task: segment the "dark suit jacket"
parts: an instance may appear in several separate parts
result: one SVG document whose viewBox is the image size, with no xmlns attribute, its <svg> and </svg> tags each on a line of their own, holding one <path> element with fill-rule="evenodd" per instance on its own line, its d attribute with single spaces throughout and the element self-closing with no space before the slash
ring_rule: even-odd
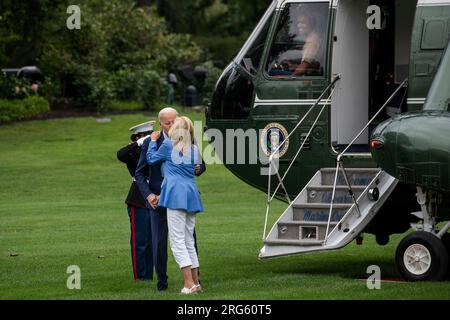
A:
<svg viewBox="0 0 450 320">
<path fill-rule="evenodd" d="M 135 176 L 136 182 L 139 188 L 141 193 L 146 200 L 150 194 L 160 195 L 161 191 L 161 186 L 163 179 L 161 171 L 161 164 L 158 164 L 150 166 L 147 162 L 147 157 L 146 157 L 151 138 L 145 140 L 141 148 L 140 156 L 138 164 L 136 169 Z M 159 139 L 157 140 L 157 144 L 158 150 L 164 140 L 164 134 L 161 134 Z M 198 175 L 199 177 L 206 169 L 206 165 L 202 159 L 201 169 Z M 146 203 L 147 207 L 151 207 L 150 206 L 147 200 Z"/>
</svg>

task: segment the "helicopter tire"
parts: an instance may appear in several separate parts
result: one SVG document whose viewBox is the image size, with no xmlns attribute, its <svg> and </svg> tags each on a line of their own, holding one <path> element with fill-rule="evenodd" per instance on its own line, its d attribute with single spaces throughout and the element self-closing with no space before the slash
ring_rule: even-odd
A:
<svg viewBox="0 0 450 320">
<path fill-rule="evenodd" d="M 408 281 L 440 281 L 445 279 L 447 275 L 449 263 L 449 254 L 443 241 L 433 234 L 428 232 L 420 231 L 412 233 L 404 238 L 399 244 L 396 251 L 396 264 L 399 272 L 404 279 Z"/>
<path fill-rule="evenodd" d="M 450 233 L 446 233 L 446 235 L 445 233 L 441 239 L 445 246 L 447 250 L 448 255 L 450 260 Z M 449 260 L 449 264 L 447 272 L 447 279 L 450 280 L 450 262 Z"/>
<path fill-rule="evenodd" d="M 445 246 L 450 257 L 450 233 L 446 233 L 446 235 L 445 233 L 441 239 Z"/>
</svg>

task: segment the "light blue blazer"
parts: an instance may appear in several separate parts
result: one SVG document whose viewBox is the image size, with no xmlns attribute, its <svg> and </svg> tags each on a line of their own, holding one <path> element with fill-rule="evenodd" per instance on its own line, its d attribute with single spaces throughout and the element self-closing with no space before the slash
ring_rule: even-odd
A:
<svg viewBox="0 0 450 320">
<path fill-rule="evenodd" d="M 166 138 L 158 150 L 156 141 L 151 141 L 147 153 L 147 161 L 150 166 L 159 163 L 164 163 L 163 170 L 164 179 L 161 186 L 161 192 L 158 206 L 173 209 L 181 209 L 191 213 L 203 212 L 203 207 L 199 191 L 195 181 L 195 165 L 200 162 L 199 157 L 198 147 L 193 144 L 187 155 L 184 155 L 173 148 L 172 140 Z"/>
</svg>

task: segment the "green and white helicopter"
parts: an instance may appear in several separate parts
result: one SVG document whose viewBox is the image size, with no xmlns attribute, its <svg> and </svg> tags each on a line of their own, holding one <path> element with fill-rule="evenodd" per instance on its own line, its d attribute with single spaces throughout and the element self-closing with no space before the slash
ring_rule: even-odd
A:
<svg viewBox="0 0 450 320">
<path fill-rule="evenodd" d="M 406 236 L 397 246 L 396 263 L 400 273 L 406 280 L 443 280 L 449 273 L 450 241 L 449 237 L 450 219 L 450 122 L 449 112 L 450 92 L 450 1 L 444 0 L 274 0 L 249 38 L 219 79 L 211 102 L 206 109 L 207 129 L 214 129 L 226 134 L 227 130 L 241 131 L 256 130 L 259 137 L 242 141 L 249 150 L 257 148 L 269 161 L 250 161 L 251 154 L 247 154 L 244 161 L 224 161 L 228 169 L 245 182 L 268 193 L 268 201 L 263 236 L 264 245 L 259 254 L 261 259 L 342 248 L 354 240 L 361 240 L 363 233 L 374 234 L 379 245 L 387 245 L 391 234 L 403 234 L 412 227 L 415 231 Z M 271 202 L 275 197 L 286 199 L 289 205 L 270 230 L 268 223 Z M 223 155 L 237 155 L 237 144 L 224 145 Z"/>
</svg>

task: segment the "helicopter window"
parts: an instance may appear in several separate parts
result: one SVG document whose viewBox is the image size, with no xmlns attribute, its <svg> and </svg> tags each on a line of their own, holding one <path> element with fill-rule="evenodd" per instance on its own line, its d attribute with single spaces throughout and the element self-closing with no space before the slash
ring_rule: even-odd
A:
<svg viewBox="0 0 450 320">
<path fill-rule="evenodd" d="M 211 119 L 247 119 L 249 116 L 252 104 L 254 88 L 252 82 L 247 79 L 238 73 L 234 68 L 230 68 L 219 80 L 213 96 L 212 105 L 215 107 L 211 109 Z"/>
<path fill-rule="evenodd" d="M 275 77 L 293 77 L 316 76 L 323 76 L 324 72 L 327 34 L 328 24 L 328 3 L 316 3 L 288 4 L 281 13 L 279 22 L 276 31 L 273 42 L 271 46 L 267 64 L 267 71 L 270 76 Z"/>
<path fill-rule="evenodd" d="M 250 74 L 255 75 L 260 66 L 263 52 L 266 39 L 267 39 L 268 34 L 272 19 L 272 15 L 266 22 L 264 26 L 261 31 L 255 39 L 250 47 L 247 51 L 241 62 L 241 64 Z"/>
<path fill-rule="evenodd" d="M 421 48 L 424 50 L 441 50 L 445 48 L 448 40 L 446 29 L 446 20 L 439 20 L 430 20 L 425 22 L 425 26 L 423 34 Z"/>
</svg>

